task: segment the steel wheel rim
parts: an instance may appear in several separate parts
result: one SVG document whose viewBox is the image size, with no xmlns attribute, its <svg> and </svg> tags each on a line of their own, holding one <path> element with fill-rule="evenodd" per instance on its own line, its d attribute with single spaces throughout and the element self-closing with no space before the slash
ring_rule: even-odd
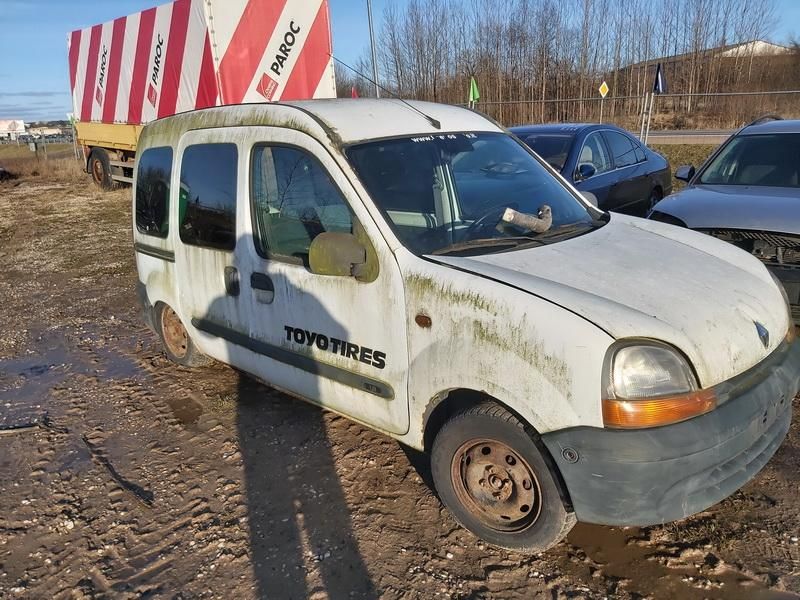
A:
<svg viewBox="0 0 800 600">
<path fill-rule="evenodd" d="M 168 306 L 163 309 L 161 321 L 162 335 L 165 344 L 170 352 L 175 356 L 182 359 L 186 354 L 188 350 L 188 335 L 178 316 L 172 308 Z"/>
<path fill-rule="evenodd" d="M 451 465 L 451 481 L 457 497 L 464 507 L 484 525 L 494 530 L 502 532 L 517 532 L 528 528 L 536 522 L 541 511 L 541 488 L 535 473 L 526 460 L 504 443 L 488 439 L 473 439 L 462 444 L 454 454 Z"/>
<path fill-rule="evenodd" d="M 94 159 L 92 162 L 92 174 L 95 182 L 99 183 L 103 181 L 104 177 L 104 171 L 102 162 L 98 159 Z"/>
</svg>

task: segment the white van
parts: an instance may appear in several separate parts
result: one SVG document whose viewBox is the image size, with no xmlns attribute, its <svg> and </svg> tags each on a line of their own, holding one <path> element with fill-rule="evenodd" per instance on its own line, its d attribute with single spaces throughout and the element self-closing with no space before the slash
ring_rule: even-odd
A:
<svg viewBox="0 0 800 600">
<path fill-rule="evenodd" d="M 506 130 L 475 111 L 430 103 L 362 99 L 218 107 L 174 116 L 146 125 L 140 138 L 135 178 L 133 227 L 141 301 L 171 360 L 192 367 L 216 358 L 286 391 L 430 453 L 437 493 L 461 524 L 492 544 L 524 551 L 541 551 L 560 541 L 577 521 L 614 525 L 647 525 L 683 518 L 722 500 L 752 478 L 777 450 L 791 423 L 791 404 L 800 383 L 800 355 L 783 290 L 758 259 L 726 243 L 680 228 L 598 210 Z"/>
</svg>

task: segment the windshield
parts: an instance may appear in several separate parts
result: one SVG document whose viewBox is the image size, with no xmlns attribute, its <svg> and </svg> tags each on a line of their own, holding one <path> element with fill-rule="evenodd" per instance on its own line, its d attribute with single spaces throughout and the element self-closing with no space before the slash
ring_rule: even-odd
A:
<svg viewBox="0 0 800 600">
<path fill-rule="evenodd" d="M 709 184 L 790 187 L 795 188 L 800 185 L 800 134 L 790 134 L 753 135 L 742 135 L 731 140 L 713 160 L 704 171 L 700 179 L 700 183 Z"/>
<path fill-rule="evenodd" d="M 532 134 L 522 137 L 523 141 L 530 147 L 544 160 L 558 171 L 562 170 L 567 159 L 568 154 L 574 138 L 574 135 L 554 134 Z"/>
<path fill-rule="evenodd" d="M 386 140 L 356 145 L 347 150 L 348 158 L 374 201 L 387 217 L 397 235 L 407 248 L 418 254 L 442 253 L 470 247 L 473 254 L 509 250 L 521 243 L 560 239 L 559 232 L 578 234 L 598 225 L 589 210 L 570 193 L 565 186 L 512 137 L 503 133 L 450 133 L 438 135 Z"/>
</svg>

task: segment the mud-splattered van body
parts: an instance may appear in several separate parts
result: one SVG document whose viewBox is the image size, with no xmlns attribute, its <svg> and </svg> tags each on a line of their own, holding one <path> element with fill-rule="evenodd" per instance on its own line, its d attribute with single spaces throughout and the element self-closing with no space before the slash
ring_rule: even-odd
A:
<svg viewBox="0 0 800 600">
<path fill-rule="evenodd" d="M 494 544 L 526 550 L 541 550 L 560 540 L 576 520 L 610 524 L 649 524 L 682 518 L 723 499 L 755 475 L 776 450 L 789 427 L 800 359 L 782 290 L 756 258 L 715 239 L 655 222 L 599 211 L 499 125 L 471 110 L 422 102 L 336 100 L 222 107 L 173 116 L 148 125 L 141 134 L 135 178 L 133 228 L 141 297 L 149 323 L 163 337 L 168 356 L 185 364 L 200 364 L 208 357 L 234 366 L 272 385 L 390 435 L 410 447 L 430 452 L 437 491 L 462 524 Z M 534 233 L 515 224 L 546 220 L 544 233 Z"/>
</svg>

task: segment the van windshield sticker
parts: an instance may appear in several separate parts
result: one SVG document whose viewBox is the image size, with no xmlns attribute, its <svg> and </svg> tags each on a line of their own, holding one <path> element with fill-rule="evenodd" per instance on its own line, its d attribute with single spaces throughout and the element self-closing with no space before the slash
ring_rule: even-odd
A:
<svg viewBox="0 0 800 600">
<path fill-rule="evenodd" d="M 312 331 L 285 325 L 286 340 L 297 344 L 309 346 L 316 346 L 319 350 L 326 351 L 382 369 L 386 366 L 386 353 L 352 343 Z"/>
<path fill-rule="evenodd" d="M 447 134 L 441 134 L 421 136 L 409 138 L 411 141 L 416 143 L 423 142 L 431 142 L 437 140 L 454 140 L 463 138 L 466 139 L 474 139 L 478 136 L 474 133 L 449 133 Z"/>
</svg>

